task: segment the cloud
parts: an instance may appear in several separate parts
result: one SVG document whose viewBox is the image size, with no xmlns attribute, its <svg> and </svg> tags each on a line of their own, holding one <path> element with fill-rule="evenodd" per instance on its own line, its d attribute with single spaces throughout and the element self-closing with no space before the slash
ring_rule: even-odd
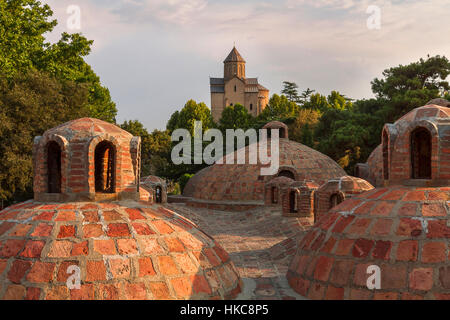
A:
<svg viewBox="0 0 450 320">
<path fill-rule="evenodd" d="M 280 92 L 282 80 L 296 81 L 301 87 L 309 87 L 326 94 L 330 91 L 336 89 L 354 98 L 371 97 L 370 81 L 388 67 L 415 61 L 427 54 L 445 54 L 450 52 L 450 43 L 445 40 L 445 32 L 450 29 L 450 1 L 446 0 L 267 0 L 263 1 L 176 0 L 78 0 L 82 13 L 82 32 L 90 39 L 95 40 L 93 53 L 88 59 L 103 81 L 110 89 L 114 99 L 119 102 L 119 119 L 136 117 L 141 118 L 150 129 L 156 127 L 162 128 L 172 112 L 182 106 L 186 100 L 192 98 L 209 103 L 208 76 L 220 76 L 223 71 L 221 63 L 235 42 L 241 53 L 247 61 L 248 76 L 258 76 L 261 82 L 274 93 Z M 48 0 L 61 24 L 57 32 L 64 30 L 67 17 L 65 10 L 72 0 Z M 366 23 L 369 15 L 366 11 L 369 5 L 378 5 L 381 11 L 381 30 L 369 30 Z M 156 115 L 151 113 L 152 108 L 149 104 L 160 107 L 160 111 Z"/>
</svg>

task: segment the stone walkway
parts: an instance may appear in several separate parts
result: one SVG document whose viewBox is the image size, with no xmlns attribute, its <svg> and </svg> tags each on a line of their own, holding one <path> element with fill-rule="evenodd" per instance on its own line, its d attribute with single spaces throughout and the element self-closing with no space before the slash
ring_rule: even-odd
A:
<svg viewBox="0 0 450 320">
<path fill-rule="evenodd" d="M 239 295 L 237 299 L 263 300 L 268 299 L 274 300 L 285 299 L 303 299 L 297 294 L 289 287 L 286 277 L 286 273 L 290 262 L 295 252 L 297 239 L 302 236 L 308 222 L 300 219 L 282 217 L 280 211 L 273 208 L 261 208 L 250 210 L 246 212 L 226 212 L 207 209 L 194 209 L 182 204 L 170 204 L 166 206 L 194 222 L 205 232 L 218 241 L 229 254 L 240 274 L 244 284 L 243 292 Z"/>
</svg>

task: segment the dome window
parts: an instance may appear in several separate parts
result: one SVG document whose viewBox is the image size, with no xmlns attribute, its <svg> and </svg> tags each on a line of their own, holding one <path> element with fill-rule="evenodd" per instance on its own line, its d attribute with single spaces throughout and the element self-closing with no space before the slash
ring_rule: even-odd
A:
<svg viewBox="0 0 450 320">
<path fill-rule="evenodd" d="M 47 150 L 47 155 L 48 189 L 48 193 L 61 193 L 61 149 L 57 142 L 52 141 L 48 143 Z"/>
<path fill-rule="evenodd" d="M 295 180 L 295 176 L 291 171 L 287 170 L 283 170 L 278 173 L 278 177 L 285 177 L 290 178 L 294 180 Z"/>
<path fill-rule="evenodd" d="M 414 130 L 411 134 L 411 141 L 410 145 L 411 149 L 411 165 L 412 179 L 431 179 L 431 149 L 432 141 L 430 132 L 426 129 L 421 127 Z"/>
<path fill-rule="evenodd" d="M 112 143 L 107 141 L 103 141 L 98 144 L 95 150 L 95 186 L 96 192 L 101 193 L 115 193 L 115 170 L 116 166 L 115 155 L 115 149 Z"/>
</svg>

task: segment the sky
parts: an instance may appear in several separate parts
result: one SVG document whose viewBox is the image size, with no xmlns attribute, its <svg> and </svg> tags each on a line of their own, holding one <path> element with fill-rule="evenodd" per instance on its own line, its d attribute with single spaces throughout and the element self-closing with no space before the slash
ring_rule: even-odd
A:
<svg viewBox="0 0 450 320">
<path fill-rule="evenodd" d="M 370 82 L 388 68 L 413 62 L 428 55 L 444 55 L 450 58 L 450 43 L 448 36 L 450 29 L 450 0 L 40 0 L 50 5 L 59 24 L 47 38 L 51 42 L 57 41 L 63 31 L 71 33 L 80 32 L 94 42 L 91 54 L 85 59 L 100 77 L 103 85 L 109 88 L 112 98 L 118 109 L 117 122 L 121 123 L 125 120 L 139 120 L 151 131 L 164 128 L 171 114 L 182 107 L 190 98 L 210 106 L 209 77 L 223 77 L 223 61 L 231 50 L 234 44 L 246 61 L 246 77 L 256 77 L 272 93 L 280 93 L 283 81 L 292 81 L 297 83 L 301 91 L 309 87 L 326 96 L 334 89 L 350 98 L 359 99 L 372 97 Z M 72 5 L 78 6 L 80 12 L 70 10 Z"/>
</svg>

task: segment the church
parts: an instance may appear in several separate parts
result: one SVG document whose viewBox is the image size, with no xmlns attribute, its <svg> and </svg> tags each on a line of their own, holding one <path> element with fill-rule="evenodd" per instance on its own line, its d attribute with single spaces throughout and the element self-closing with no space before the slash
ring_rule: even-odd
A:
<svg viewBox="0 0 450 320">
<path fill-rule="evenodd" d="M 245 66 L 246 62 L 242 57 L 234 46 L 230 53 L 224 61 L 224 78 L 214 78 L 210 77 L 211 103 L 211 110 L 213 118 L 216 122 L 220 119 L 223 111 L 226 107 L 240 104 L 244 106 L 252 116 L 257 116 L 262 112 L 268 103 L 269 99 L 269 90 L 257 82 L 259 78 L 246 78 Z"/>
</svg>

